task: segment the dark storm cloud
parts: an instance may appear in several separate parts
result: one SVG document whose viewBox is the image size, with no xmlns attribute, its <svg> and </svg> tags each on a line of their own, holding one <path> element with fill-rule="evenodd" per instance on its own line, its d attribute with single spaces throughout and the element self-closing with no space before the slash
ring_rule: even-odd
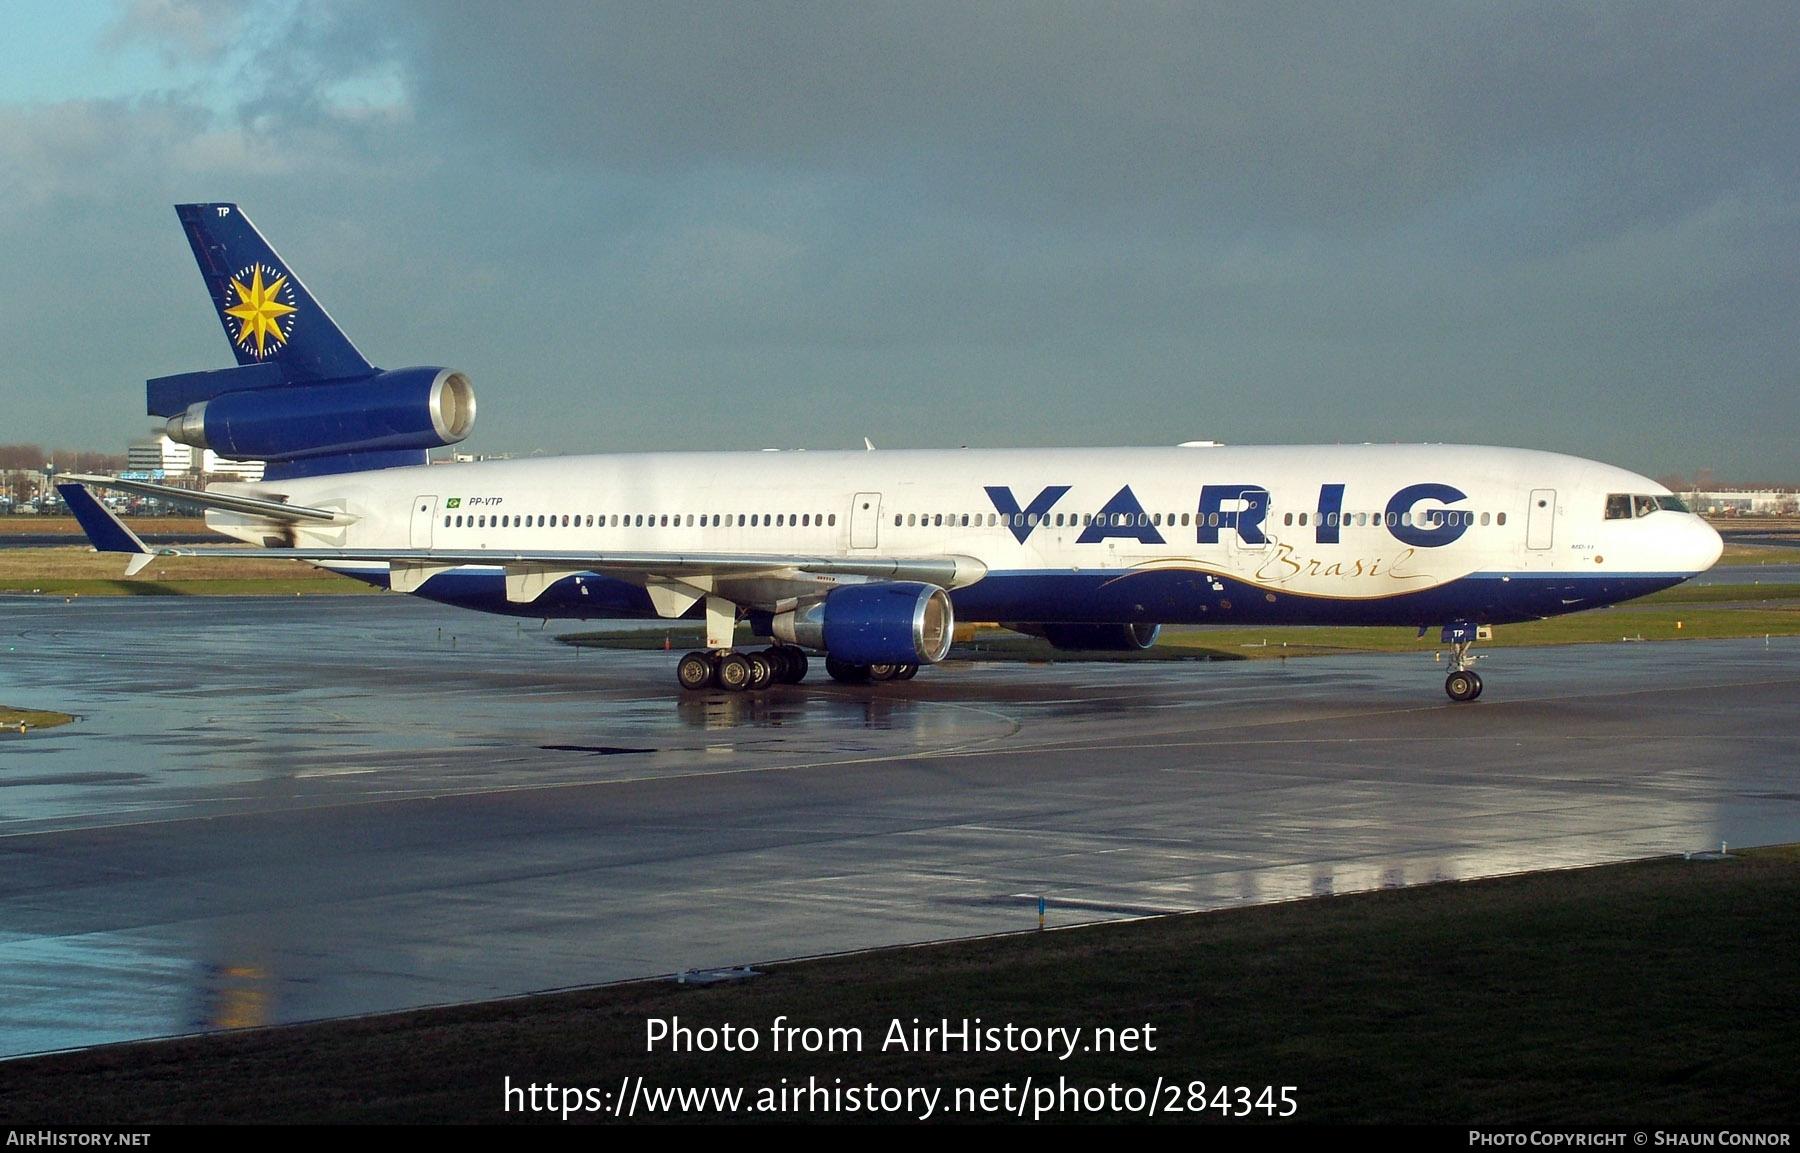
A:
<svg viewBox="0 0 1800 1153">
<path fill-rule="evenodd" d="M 1476 6 L 918 4 L 863 6 L 820 3 L 758 8 L 737 4 L 424 6 L 414 9 L 420 103 L 512 140 L 537 160 L 634 171 L 679 172 L 714 166 L 851 174 L 979 200 L 992 210 L 1056 208 L 1075 215 L 1218 215 L 1263 226 L 1340 227 L 1391 222 L 1484 181 L 1554 168 L 1570 178 L 1581 215 L 1596 221 L 1702 203 L 1753 173 L 1793 175 L 1800 12 L 1791 6 L 1598 5 Z"/>
<path fill-rule="evenodd" d="M 382 362 L 446 361 L 474 371 L 483 395 L 479 449 L 852 444 L 872 430 L 890 444 L 1400 439 L 1497 441 L 1563 449 L 1656 471 L 1707 465 L 1764 476 L 1800 473 L 1792 458 L 1800 265 L 1800 8 L 1772 5 L 956 5 L 224 4 L 209 0 L 128 3 L 112 38 L 164 52 L 188 77 L 180 89 L 133 100 L 0 110 L 0 259 L 41 272 L 0 285 L 0 334 L 10 349 L 52 333 L 110 381 L 210 365 L 221 353 L 165 205 L 181 199 L 239 199 L 369 353 Z M 133 302 L 138 329 L 99 324 L 81 301 L 99 267 L 164 287 Z"/>
</svg>

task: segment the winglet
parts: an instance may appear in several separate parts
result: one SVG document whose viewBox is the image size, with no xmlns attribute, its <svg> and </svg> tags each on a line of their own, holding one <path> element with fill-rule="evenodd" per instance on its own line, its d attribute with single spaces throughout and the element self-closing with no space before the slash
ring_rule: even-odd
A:
<svg viewBox="0 0 1800 1153">
<path fill-rule="evenodd" d="M 57 484 L 59 493 L 97 551 L 132 554 L 125 575 L 130 577 L 140 571 L 154 559 L 154 555 L 135 533 L 83 485 L 74 483 Z"/>
</svg>

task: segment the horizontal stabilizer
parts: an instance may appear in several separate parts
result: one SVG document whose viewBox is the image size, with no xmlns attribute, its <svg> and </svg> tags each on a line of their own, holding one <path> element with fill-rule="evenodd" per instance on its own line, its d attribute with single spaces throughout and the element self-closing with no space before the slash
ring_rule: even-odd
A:
<svg viewBox="0 0 1800 1153">
<path fill-rule="evenodd" d="M 132 555 L 126 571 L 127 576 L 134 575 L 154 559 L 154 555 L 139 537 L 85 487 L 78 483 L 59 483 L 56 487 L 96 551 Z"/>
<path fill-rule="evenodd" d="M 342 524 L 354 523 L 358 518 L 341 511 L 293 505 L 284 502 L 216 492 L 204 492 L 147 482 L 77 474 L 66 474 L 69 480 L 96 487 L 115 489 L 202 508 L 233 512 L 287 522 L 315 521 Z"/>
</svg>

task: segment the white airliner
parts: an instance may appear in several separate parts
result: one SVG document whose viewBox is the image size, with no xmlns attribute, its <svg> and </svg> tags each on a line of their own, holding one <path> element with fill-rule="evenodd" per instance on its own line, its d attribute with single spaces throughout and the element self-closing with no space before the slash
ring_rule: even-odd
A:
<svg viewBox="0 0 1800 1153">
<path fill-rule="evenodd" d="M 682 687 L 743 690 L 802 679 L 813 651 L 839 681 L 906 678 L 948 654 L 955 619 L 998 622 L 1069 649 L 1148 648 L 1162 624 L 1310 624 L 1439 627 L 1453 651 L 1445 690 L 1454 701 L 1472 701 L 1483 690 L 1468 653 L 1480 627 L 1549 617 L 1623 601 L 1674 585 L 1708 568 L 1721 554 L 1720 536 L 1656 481 L 1606 464 L 1533 450 L 1447 445 L 1290 446 L 928 451 L 653 453 L 425 465 L 427 451 L 465 438 L 475 418 L 474 391 L 463 374 L 434 367 L 379 371 L 361 357 L 233 204 L 177 206 L 239 362 L 238 367 L 150 380 L 149 405 L 175 439 L 234 458 L 270 461 L 263 482 L 214 484 L 202 495 L 126 478 L 68 477 L 62 491 L 98 549 L 134 554 L 133 573 L 155 556 L 84 485 L 177 497 L 205 506 L 208 526 L 252 547 L 159 550 L 183 555 L 295 557 L 428 599 L 491 611 L 546 618 L 694 618 L 706 621 L 706 647 L 679 659 Z M 768 648 L 734 651 L 734 627 L 746 618 Z"/>
</svg>

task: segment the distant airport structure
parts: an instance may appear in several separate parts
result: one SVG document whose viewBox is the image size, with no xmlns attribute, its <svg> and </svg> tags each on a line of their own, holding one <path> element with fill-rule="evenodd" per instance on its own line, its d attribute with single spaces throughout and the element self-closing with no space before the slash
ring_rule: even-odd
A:
<svg viewBox="0 0 1800 1153">
<path fill-rule="evenodd" d="M 222 457 L 210 449 L 197 450 L 191 446 L 177 442 L 165 434 L 132 442 L 128 450 L 128 469 L 133 473 L 146 474 L 143 479 L 159 479 L 199 474 L 215 478 L 257 482 L 263 478 L 265 466 L 262 461 L 237 461 Z"/>
<path fill-rule="evenodd" d="M 1691 491 L 1684 494 L 1684 500 L 1691 509 L 1703 515 L 1793 516 L 1800 513 L 1800 493 L 1793 490 L 1774 489 Z"/>
</svg>

